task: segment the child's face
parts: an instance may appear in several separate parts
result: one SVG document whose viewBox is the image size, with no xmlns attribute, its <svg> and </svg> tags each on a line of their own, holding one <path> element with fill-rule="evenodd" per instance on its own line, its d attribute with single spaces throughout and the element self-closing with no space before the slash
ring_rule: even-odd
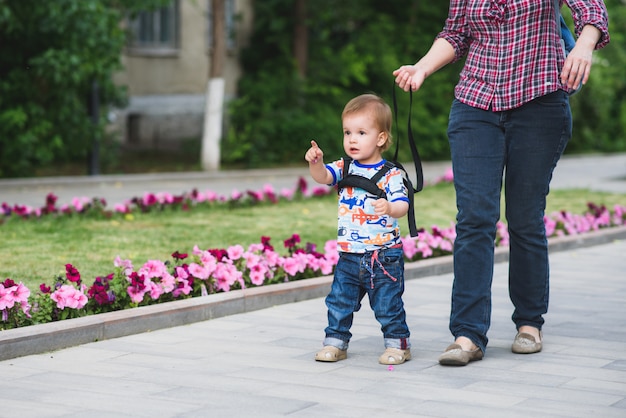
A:
<svg viewBox="0 0 626 418">
<path fill-rule="evenodd" d="M 345 115 L 343 119 L 343 127 L 344 137 L 343 142 L 344 150 L 348 156 L 362 164 L 374 164 L 380 162 L 382 158 L 380 147 L 384 144 L 387 138 L 385 133 L 380 130 L 370 112 L 364 111 L 363 112 L 353 113 Z"/>
</svg>

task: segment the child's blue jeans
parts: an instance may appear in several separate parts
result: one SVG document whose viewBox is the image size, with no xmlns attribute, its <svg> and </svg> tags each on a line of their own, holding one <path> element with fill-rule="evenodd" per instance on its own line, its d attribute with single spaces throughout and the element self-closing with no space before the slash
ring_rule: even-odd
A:
<svg viewBox="0 0 626 418">
<path fill-rule="evenodd" d="M 360 253 L 348 253 L 342 252 L 335 270 L 334 278 L 330 292 L 326 299 L 326 304 L 328 308 L 328 326 L 325 330 L 326 335 L 323 344 L 337 347 L 345 351 L 352 336 L 350 331 L 353 321 L 353 313 L 360 310 L 362 298 L 367 294 L 376 318 L 380 324 L 384 338 L 385 347 L 405 349 L 410 347 L 409 338 L 410 334 L 406 321 L 406 315 L 402 298 L 404 290 L 404 268 L 403 249 L 399 247 L 378 250 L 374 252 Z"/>
</svg>

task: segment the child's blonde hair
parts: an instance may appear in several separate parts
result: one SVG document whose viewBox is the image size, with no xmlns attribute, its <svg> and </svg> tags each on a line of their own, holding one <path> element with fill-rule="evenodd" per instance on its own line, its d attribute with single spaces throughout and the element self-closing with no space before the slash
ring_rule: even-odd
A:
<svg viewBox="0 0 626 418">
<path fill-rule="evenodd" d="M 392 137 L 391 133 L 392 125 L 392 114 L 389 105 L 381 98 L 374 94 L 363 94 L 350 100 L 346 105 L 342 113 L 342 119 L 347 115 L 364 111 L 370 111 L 379 129 L 386 134 L 386 142 L 380 147 L 383 152 L 389 148 L 392 142 Z"/>
</svg>

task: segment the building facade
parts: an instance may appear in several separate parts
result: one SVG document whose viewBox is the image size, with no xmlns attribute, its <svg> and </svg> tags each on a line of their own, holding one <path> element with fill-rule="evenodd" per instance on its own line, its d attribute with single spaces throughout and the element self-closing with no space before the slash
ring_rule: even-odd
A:
<svg viewBox="0 0 626 418">
<path fill-rule="evenodd" d="M 209 75 L 212 35 L 211 0 L 171 0 L 170 5 L 155 11 L 142 13 L 131 21 L 125 22 L 131 34 L 131 39 L 122 56 L 123 69 L 115 78 L 116 83 L 128 87 L 129 105 L 115 112 L 114 125 L 119 132 L 122 143 L 130 147 L 161 149 L 172 149 L 183 141 L 202 137 L 205 99 Z M 245 46 L 252 26 L 252 0 L 225 0 L 225 19 L 227 35 L 227 49 L 223 72 L 226 101 L 236 95 L 236 85 L 241 72 L 238 55 L 241 48 Z"/>
</svg>

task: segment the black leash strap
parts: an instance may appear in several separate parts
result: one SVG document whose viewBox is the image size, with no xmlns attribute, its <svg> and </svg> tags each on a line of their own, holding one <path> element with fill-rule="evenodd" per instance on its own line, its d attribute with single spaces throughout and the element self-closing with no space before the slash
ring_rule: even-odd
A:
<svg viewBox="0 0 626 418">
<path fill-rule="evenodd" d="M 415 192 L 420 192 L 423 188 L 424 182 L 422 164 L 413 134 L 411 125 L 412 103 L 412 90 L 409 90 L 409 105 L 407 129 L 407 134 L 410 147 L 415 167 L 416 177 Z M 394 161 L 398 162 L 399 145 L 400 141 L 398 122 L 398 109 L 396 95 L 396 85 L 394 81 L 392 97 L 393 97 L 393 106 L 396 128 L 396 147 L 394 157 Z"/>
</svg>

